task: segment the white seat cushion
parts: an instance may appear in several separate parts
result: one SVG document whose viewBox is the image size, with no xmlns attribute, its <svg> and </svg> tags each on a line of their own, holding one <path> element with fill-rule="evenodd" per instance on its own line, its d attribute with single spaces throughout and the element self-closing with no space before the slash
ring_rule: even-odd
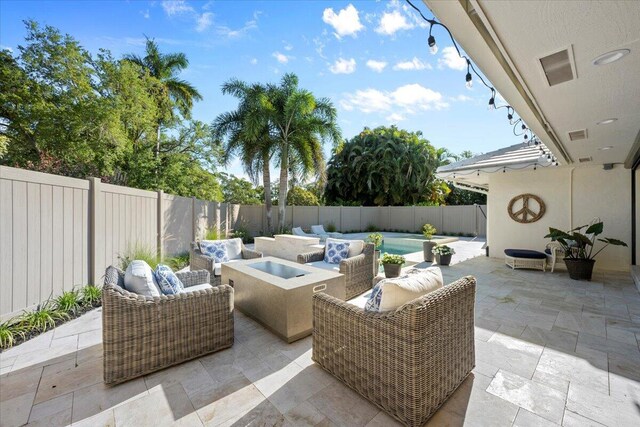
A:
<svg viewBox="0 0 640 427">
<path fill-rule="evenodd" d="M 323 261 L 316 261 L 310 263 L 304 264 L 311 266 L 327 270 L 339 272 L 339 264 L 333 264 L 327 263 Z"/>
<path fill-rule="evenodd" d="M 327 238 L 326 241 L 327 245 L 330 242 L 349 242 L 349 249 L 348 258 L 351 258 L 355 256 L 359 255 L 363 252 L 365 244 L 364 240 L 351 240 L 339 239 Z"/>
<path fill-rule="evenodd" d="M 241 238 L 234 238 L 226 240 L 227 246 L 227 253 L 229 260 L 242 259 L 242 242 Z"/>
<path fill-rule="evenodd" d="M 126 290 L 140 295 L 153 297 L 163 295 L 158 285 L 153 271 L 149 265 L 145 261 L 139 260 L 133 260 L 128 266 L 125 272 L 124 283 Z"/>
<path fill-rule="evenodd" d="M 403 305 L 415 299 L 423 296 L 443 286 L 443 278 L 440 268 L 436 267 L 433 267 L 422 270 L 417 270 L 411 273 L 395 278 L 384 279 L 374 286 L 372 293 L 365 307 L 365 311 L 382 312 L 395 310 Z"/>
<path fill-rule="evenodd" d="M 221 275 L 221 267 L 223 263 L 214 263 L 214 275 L 219 276 Z M 224 263 L 225 264 L 233 263 L 234 262 L 239 261 L 239 259 L 232 259 Z"/>
<path fill-rule="evenodd" d="M 185 287 L 181 292 L 181 293 L 192 292 L 200 290 L 204 290 L 213 288 L 213 286 L 205 283 L 206 284 L 192 285 L 194 286 Z"/>
</svg>

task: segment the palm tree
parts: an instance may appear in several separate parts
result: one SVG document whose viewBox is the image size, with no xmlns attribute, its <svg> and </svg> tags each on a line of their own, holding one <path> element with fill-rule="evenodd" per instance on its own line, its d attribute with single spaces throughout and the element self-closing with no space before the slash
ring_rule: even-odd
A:
<svg viewBox="0 0 640 427">
<path fill-rule="evenodd" d="M 322 146 L 327 139 L 337 143 L 340 139 L 340 130 L 337 124 L 337 112 L 331 101 L 325 98 L 316 99 L 311 92 L 298 88 L 298 77 L 294 74 L 288 73 L 283 76 L 279 85 L 268 84 L 266 93 L 261 104 L 266 113 L 275 142 L 275 154 L 280 166 L 280 173 L 278 197 L 279 223 L 279 229 L 283 230 L 285 226 L 286 201 L 290 168 L 295 169 L 305 176 L 314 173 L 323 177 L 325 172 L 325 164 Z"/>
<path fill-rule="evenodd" d="M 214 121 L 213 125 L 214 133 L 218 139 L 226 138 L 224 150 L 223 162 L 227 164 L 233 156 L 239 156 L 245 171 L 251 180 L 257 185 L 260 174 L 263 180 L 267 225 L 267 234 L 272 233 L 272 209 L 270 164 L 273 153 L 274 141 L 270 131 L 270 124 L 262 107 L 262 102 L 266 94 L 266 89 L 263 85 L 257 84 L 249 85 L 237 79 L 231 79 L 223 84 L 222 89 L 223 94 L 231 94 L 240 100 L 238 107 L 235 111 L 220 114 Z"/>
<path fill-rule="evenodd" d="M 145 56 L 143 57 L 133 54 L 124 55 L 124 59 L 137 65 L 151 76 L 157 79 L 162 83 L 165 96 L 184 118 L 189 118 L 194 101 L 203 100 L 202 96 L 195 87 L 188 82 L 177 77 L 178 73 L 188 67 L 189 61 L 184 53 L 173 53 L 165 54 L 161 53 L 155 40 L 147 37 L 146 41 Z M 158 139 L 156 143 L 156 157 L 159 157 L 160 147 L 160 129 L 163 123 L 161 118 L 157 126 Z M 171 108 L 170 115 L 173 120 L 174 116 L 174 108 Z"/>
</svg>

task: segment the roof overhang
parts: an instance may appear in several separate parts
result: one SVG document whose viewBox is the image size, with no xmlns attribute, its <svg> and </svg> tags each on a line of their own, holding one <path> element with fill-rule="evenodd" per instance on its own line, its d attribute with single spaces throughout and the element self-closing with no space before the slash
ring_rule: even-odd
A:
<svg viewBox="0 0 640 427">
<path fill-rule="evenodd" d="M 457 0 L 451 1 L 423 0 L 437 18 L 449 28 L 456 40 L 503 97 L 562 164 L 578 163 L 580 157 L 593 157 L 593 164 L 622 163 L 628 168 L 640 152 L 640 80 L 636 77 L 640 66 L 640 2 L 591 1 L 587 2 L 561 1 L 518 1 L 496 2 L 480 0 Z M 539 59 L 562 49 L 568 49 L 575 78 L 550 87 Z M 619 48 L 629 49 L 632 53 L 617 62 L 600 66 L 593 65 L 592 60 L 600 54 Z M 588 139 L 581 141 L 569 141 L 568 132 L 579 129 L 588 129 Z M 596 122 L 609 117 L 619 118 L 614 124 L 602 126 Z M 444 44 L 443 36 L 436 37 Z"/>
</svg>

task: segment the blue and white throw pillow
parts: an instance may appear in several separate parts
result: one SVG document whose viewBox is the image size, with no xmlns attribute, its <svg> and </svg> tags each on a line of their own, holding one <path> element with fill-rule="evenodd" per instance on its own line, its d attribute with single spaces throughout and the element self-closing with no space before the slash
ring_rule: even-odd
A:
<svg viewBox="0 0 640 427">
<path fill-rule="evenodd" d="M 200 244 L 201 252 L 205 255 L 213 258 L 215 263 L 221 263 L 229 261 L 227 250 L 227 241 L 201 241 Z"/>
<path fill-rule="evenodd" d="M 367 312 L 380 312 L 380 305 L 382 300 L 382 296 L 383 290 L 382 281 L 376 284 L 373 288 L 370 296 L 365 305 L 364 310 Z"/>
<path fill-rule="evenodd" d="M 184 285 L 168 265 L 158 264 L 154 273 L 158 284 L 163 294 L 168 295 L 178 294 L 184 290 Z"/>
<path fill-rule="evenodd" d="M 332 264 L 338 264 L 344 259 L 348 258 L 349 250 L 349 242 L 338 242 L 328 241 L 326 245 L 325 252 L 324 262 Z"/>
</svg>

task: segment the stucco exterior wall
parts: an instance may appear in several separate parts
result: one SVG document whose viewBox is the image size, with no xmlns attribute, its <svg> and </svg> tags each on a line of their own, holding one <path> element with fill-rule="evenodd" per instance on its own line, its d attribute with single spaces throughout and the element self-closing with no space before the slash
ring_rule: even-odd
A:
<svg viewBox="0 0 640 427">
<path fill-rule="evenodd" d="M 637 170 L 635 174 L 635 189 L 636 209 L 635 213 L 636 219 L 636 257 L 635 264 L 640 266 L 640 170 Z"/>
<path fill-rule="evenodd" d="M 555 168 L 533 171 L 516 171 L 492 174 L 489 179 L 488 214 L 488 242 L 491 257 L 502 258 L 505 248 L 517 248 L 543 250 L 548 240 L 544 238 L 550 226 L 562 229 L 568 229 L 588 223 L 596 216 L 604 221 L 604 231 L 603 236 L 621 239 L 631 246 L 631 186 L 630 171 L 619 165 L 612 170 L 605 171 L 600 167 Z M 546 203 L 546 214 L 535 223 L 525 224 L 517 223 L 510 218 L 507 211 L 508 202 L 514 197 L 524 193 L 531 193 L 540 197 Z M 610 247 L 597 256 L 596 269 L 604 269 L 628 271 L 631 263 L 631 247 Z"/>
</svg>

